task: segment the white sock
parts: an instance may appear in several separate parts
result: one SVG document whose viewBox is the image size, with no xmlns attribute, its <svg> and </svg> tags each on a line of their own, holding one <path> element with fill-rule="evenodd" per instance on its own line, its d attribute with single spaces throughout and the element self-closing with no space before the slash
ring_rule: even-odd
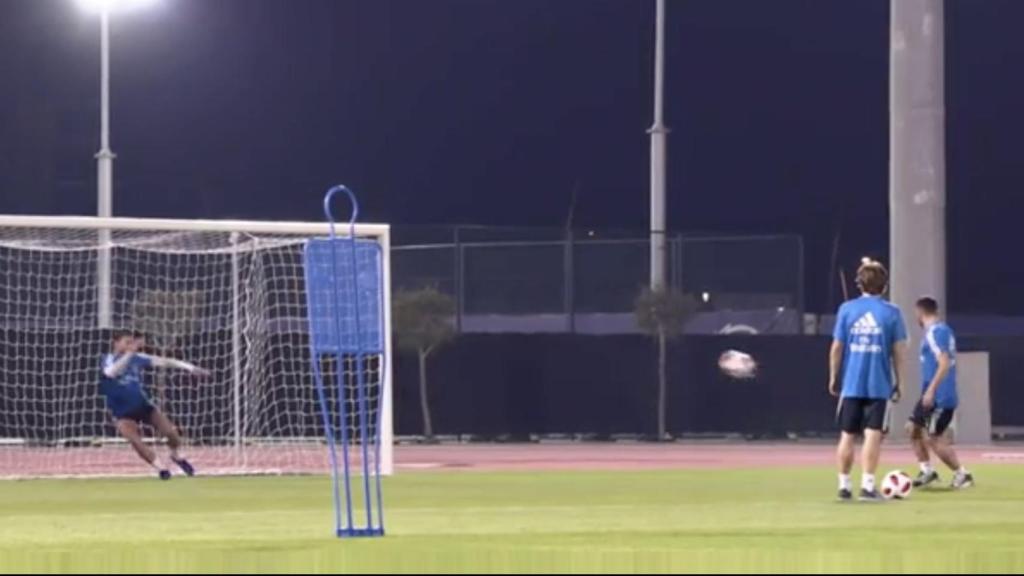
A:
<svg viewBox="0 0 1024 576">
<path fill-rule="evenodd" d="M 868 491 L 875 491 L 875 477 L 873 474 L 869 474 L 865 473 L 862 477 L 862 488 Z"/>
<path fill-rule="evenodd" d="M 931 474 L 934 470 L 930 462 L 930 461 L 919 462 L 921 472 L 927 475 Z"/>
<path fill-rule="evenodd" d="M 175 461 L 179 460 L 182 458 L 179 453 L 177 449 L 170 449 L 169 454 L 170 454 L 170 458 Z"/>
<path fill-rule="evenodd" d="M 150 464 L 155 470 L 160 471 L 167 469 L 160 458 L 157 455 Z"/>
<path fill-rule="evenodd" d="M 967 475 L 969 473 L 965 467 L 961 466 L 956 472 L 956 474 L 963 476 Z"/>
<path fill-rule="evenodd" d="M 852 486 L 851 478 L 849 474 L 838 474 L 839 484 L 839 490 L 851 490 Z"/>
</svg>

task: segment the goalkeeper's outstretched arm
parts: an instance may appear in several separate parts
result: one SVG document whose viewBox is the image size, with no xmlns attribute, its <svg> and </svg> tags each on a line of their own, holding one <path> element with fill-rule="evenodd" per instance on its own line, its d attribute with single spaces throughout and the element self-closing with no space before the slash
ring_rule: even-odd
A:
<svg viewBox="0 0 1024 576">
<path fill-rule="evenodd" d="M 139 357 L 146 359 L 150 362 L 152 366 L 160 368 L 170 368 L 183 370 L 196 375 L 207 375 L 207 371 L 191 363 L 185 361 L 146 354 L 138 354 Z"/>
</svg>

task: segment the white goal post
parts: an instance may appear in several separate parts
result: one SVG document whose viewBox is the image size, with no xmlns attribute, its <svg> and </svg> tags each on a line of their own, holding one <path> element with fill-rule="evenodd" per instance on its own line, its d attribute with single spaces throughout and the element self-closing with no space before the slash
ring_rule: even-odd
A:
<svg viewBox="0 0 1024 576">
<path fill-rule="evenodd" d="M 131 329 L 145 334 L 150 352 L 187 360 L 213 372 L 209 379 L 199 382 L 187 374 L 161 369 L 148 374 L 147 391 L 185 433 L 188 452 L 201 473 L 327 473 L 330 468 L 311 362 L 302 250 L 309 239 L 329 235 L 328 223 L 43 216 L 0 216 L 0 478 L 55 476 L 101 476 L 146 474 L 150 471 L 118 437 L 99 393 L 100 360 L 109 349 L 112 330 Z M 390 227 L 382 224 L 356 224 L 356 237 L 380 244 L 385 357 L 372 364 L 369 389 L 379 413 L 381 473 L 393 474 Z M 327 399 L 332 406 L 355 400 L 341 385 Z M 349 362 L 338 362 L 323 369 L 348 371 Z M 351 376 L 345 371 L 332 381 L 347 382 Z M 338 235 L 348 235 L 348 225 L 338 225 Z"/>
</svg>

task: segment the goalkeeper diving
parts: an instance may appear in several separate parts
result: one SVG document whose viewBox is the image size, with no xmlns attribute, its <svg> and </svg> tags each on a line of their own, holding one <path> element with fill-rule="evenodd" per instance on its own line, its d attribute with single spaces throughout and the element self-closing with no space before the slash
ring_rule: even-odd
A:
<svg viewBox="0 0 1024 576">
<path fill-rule="evenodd" d="M 154 449 L 143 440 L 140 424 L 149 424 L 167 440 L 170 460 L 188 476 L 195 475 L 195 468 L 180 452 L 182 441 L 176 426 L 151 400 L 145 391 L 144 370 L 151 367 L 180 369 L 201 377 L 209 376 L 209 372 L 187 362 L 145 354 L 139 351 L 145 343 L 143 339 L 128 331 L 114 332 L 112 339 L 112 351 L 103 357 L 99 389 L 116 422 L 116 427 L 120 435 L 129 442 L 137 454 L 156 470 L 161 480 L 169 480 L 172 474 Z"/>
</svg>

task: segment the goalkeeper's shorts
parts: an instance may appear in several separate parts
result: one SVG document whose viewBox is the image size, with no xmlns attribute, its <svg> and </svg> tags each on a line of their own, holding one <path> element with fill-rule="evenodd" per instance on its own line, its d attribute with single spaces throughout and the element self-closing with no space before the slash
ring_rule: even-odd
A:
<svg viewBox="0 0 1024 576">
<path fill-rule="evenodd" d="M 118 420 L 129 420 L 149 424 L 155 407 L 148 401 L 140 405 L 136 405 L 128 408 L 117 409 L 111 408 L 114 418 Z"/>
</svg>

